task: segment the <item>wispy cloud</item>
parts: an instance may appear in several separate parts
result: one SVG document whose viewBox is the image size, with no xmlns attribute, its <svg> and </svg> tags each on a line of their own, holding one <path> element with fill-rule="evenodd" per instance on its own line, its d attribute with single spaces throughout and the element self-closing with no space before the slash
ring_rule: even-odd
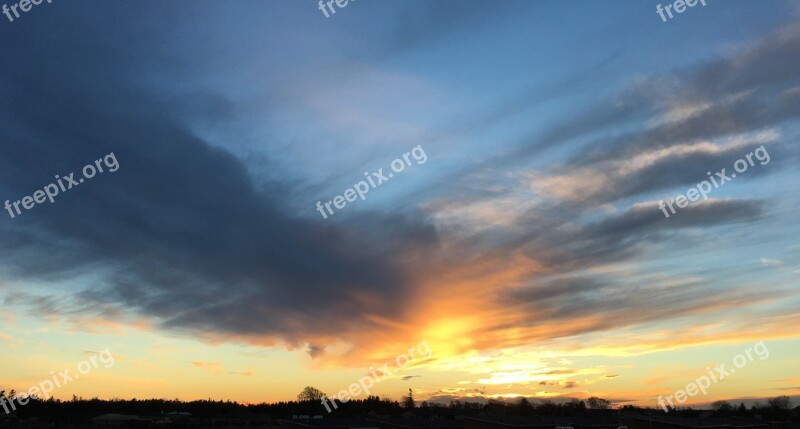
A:
<svg viewBox="0 0 800 429">
<path fill-rule="evenodd" d="M 765 266 L 772 267 L 779 267 L 784 265 L 784 261 L 775 259 L 770 259 L 762 257 L 760 260 L 761 264 Z"/>
</svg>

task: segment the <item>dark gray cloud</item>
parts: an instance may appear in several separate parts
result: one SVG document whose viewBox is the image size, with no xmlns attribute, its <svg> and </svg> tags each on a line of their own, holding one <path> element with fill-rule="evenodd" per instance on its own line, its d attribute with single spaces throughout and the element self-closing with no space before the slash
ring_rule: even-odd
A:
<svg viewBox="0 0 800 429">
<path fill-rule="evenodd" d="M 684 88 L 685 94 L 704 99 L 710 99 L 749 90 L 775 86 L 783 87 L 787 85 L 796 86 L 800 75 L 800 58 L 796 54 L 800 49 L 800 25 L 795 24 L 779 30 L 736 55 L 722 58 L 704 64 L 689 74 L 689 82 Z"/>
<path fill-rule="evenodd" d="M 190 98 L 193 108 L 161 95 L 153 77 L 176 83 L 194 76 L 190 61 L 164 47 L 170 36 L 167 25 L 148 24 L 152 13 L 162 17 L 155 21 L 180 18 L 178 7 L 158 4 L 133 6 L 116 3 L 77 3 L 37 13 L 37 17 L 2 27 L 2 39 L 12 41 L 3 54 L 10 59 L 0 72 L 0 111 L 7 123 L 0 131 L 0 191 L 5 199 L 18 200 L 53 181 L 53 174 L 67 174 L 113 151 L 121 167 L 116 173 L 105 173 L 57 197 L 55 204 L 40 205 L 16 218 L 0 220 L 2 246 L 9 250 L 1 268 L 15 280 L 83 280 L 87 287 L 74 292 L 72 305 L 48 296 L 15 295 L 8 302 L 24 302 L 49 315 L 72 311 L 118 317 L 120 310 L 154 318 L 165 328 L 186 332 L 278 339 L 297 345 L 309 340 L 311 355 L 319 354 L 325 340 L 341 334 L 350 326 L 370 327 L 366 315 L 377 313 L 389 319 L 400 312 L 410 284 L 398 257 L 411 249 L 435 245 L 437 232 L 422 220 L 373 215 L 372 223 L 325 223 L 317 219 L 299 218 L 285 210 L 291 188 L 281 183 L 256 183 L 242 162 L 223 149 L 212 147 L 188 128 L 190 111 L 208 120 L 225 121 L 232 106 L 223 97 L 209 93 Z M 374 236 L 386 222 L 394 225 L 377 244 L 368 246 L 358 235 Z M 84 274 L 103 273 L 89 283 Z"/>
<path fill-rule="evenodd" d="M 638 205 L 620 214 L 608 216 L 599 221 L 583 225 L 571 225 L 570 216 L 532 221 L 527 226 L 533 233 L 521 242 L 524 250 L 555 272 L 566 272 L 602 263 L 615 262 L 643 255 L 646 249 L 662 245 L 679 236 L 688 228 L 705 228 L 732 223 L 752 223 L 766 216 L 765 202 L 756 200 L 710 200 L 700 204 L 689 205 L 667 219 L 654 203 Z M 540 227 L 540 222 L 548 222 Z"/>
<path fill-rule="evenodd" d="M 561 296 L 568 295 L 577 294 L 601 289 L 607 285 L 606 283 L 595 279 L 581 278 L 565 278 L 554 280 L 539 288 L 530 288 L 514 290 L 511 294 L 514 298 L 527 302 L 542 301 Z"/>
<path fill-rule="evenodd" d="M 760 219 L 764 213 L 764 202 L 757 200 L 710 200 L 703 202 L 689 205 L 667 219 L 655 203 L 644 204 L 636 206 L 617 216 L 611 216 L 599 222 L 588 225 L 584 232 L 593 237 L 614 237 L 640 235 L 649 235 L 656 232 L 665 231 L 672 231 L 682 228 L 700 228 L 719 224 L 737 222 L 750 222 Z"/>
<path fill-rule="evenodd" d="M 702 230 L 719 225 L 756 222 L 766 214 L 765 202 L 756 200 L 710 200 L 688 206 L 667 220 L 655 203 L 640 204 L 620 214 L 607 216 L 601 220 L 583 225 L 572 224 L 567 220 L 559 222 L 549 217 L 548 227 L 530 227 L 540 232 L 521 244 L 527 253 L 556 277 L 540 274 L 525 287 L 506 291 L 499 296 L 500 303 L 512 312 L 529 315 L 525 321 L 517 321 L 524 326 L 536 326 L 545 321 L 560 327 L 548 333 L 549 337 L 570 336 L 701 314 L 706 312 L 776 299 L 777 294 L 767 294 L 744 287 L 731 288 L 718 285 L 697 275 L 682 277 L 660 277 L 656 275 L 643 282 L 639 277 L 597 274 L 591 277 L 581 271 L 592 266 L 641 258 L 674 245 L 687 230 Z M 533 336 L 520 339 L 520 344 L 543 339 L 540 333 L 533 332 Z M 498 325 L 488 329 L 502 331 L 508 326 Z M 570 323 L 582 319 L 586 323 Z"/>
<path fill-rule="evenodd" d="M 565 337 L 665 320 L 676 319 L 753 304 L 770 302 L 781 298 L 780 294 L 767 294 L 749 287 L 728 288 L 720 286 L 696 277 L 675 277 L 665 278 L 651 277 L 644 281 L 640 278 L 624 278 L 599 275 L 593 278 L 577 277 L 554 281 L 541 281 L 524 289 L 506 293 L 501 300 L 512 311 L 518 311 L 528 315 L 527 320 L 518 322 L 523 326 L 536 326 L 545 321 L 556 326 L 547 338 Z M 533 332 L 534 337 L 526 338 L 520 342 L 544 339 L 541 333 Z M 554 287 L 561 293 L 548 294 L 548 290 Z M 505 327 L 494 327 L 500 330 Z"/>
</svg>

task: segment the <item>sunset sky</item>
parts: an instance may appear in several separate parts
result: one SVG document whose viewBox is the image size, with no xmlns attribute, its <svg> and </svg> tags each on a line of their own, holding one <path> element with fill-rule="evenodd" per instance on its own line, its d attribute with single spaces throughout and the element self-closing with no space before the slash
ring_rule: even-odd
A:
<svg viewBox="0 0 800 429">
<path fill-rule="evenodd" d="M 663 23 L 651 0 L 590 1 L 354 0 L 327 18 L 314 0 L 142 1 L 56 0 L 39 4 L 12 22 L 0 14 L 0 204 L 21 199 L 113 152 L 120 165 L 14 217 L 0 210 L 0 389 L 22 391 L 106 348 L 114 354 L 114 366 L 97 368 L 52 393 L 56 397 L 220 399 L 253 402 L 292 400 L 307 384 L 334 394 L 424 342 L 432 351 L 376 385 L 372 393 L 398 400 L 410 387 L 418 401 L 523 397 L 558 400 L 599 396 L 623 404 L 656 406 L 656 397 L 674 392 L 761 341 L 770 351 L 682 405 L 789 395 L 800 406 L 800 146 L 800 2 L 789 0 L 708 0 Z M 417 146 L 426 157 L 323 220 L 316 206 L 337 196 Z M 770 156 L 667 219 L 657 205 L 681 194 L 759 148 Z"/>
</svg>

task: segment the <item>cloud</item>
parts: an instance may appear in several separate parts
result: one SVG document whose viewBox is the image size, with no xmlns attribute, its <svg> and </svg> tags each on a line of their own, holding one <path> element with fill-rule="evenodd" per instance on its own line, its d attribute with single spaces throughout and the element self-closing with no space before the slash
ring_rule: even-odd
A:
<svg viewBox="0 0 800 429">
<path fill-rule="evenodd" d="M 567 161 L 535 176 L 539 188 L 562 197 L 568 196 L 590 204 L 622 198 L 679 185 L 694 184 L 703 179 L 706 171 L 730 167 L 735 160 L 754 148 L 747 145 L 719 146 L 720 142 L 740 136 L 752 138 L 800 118 L 800 62 L 794 54 L 800 46 L 800 25 L 791 25 L 722 58 L 709 61 L 662 75 L 646 77 L 602 101 L 567 115 L 530 138 L 527 143 L 483 162 L 483 168 L 515 168 L 526 165 L 533 157 L 541 157 L 548 148 L 573 148 Z M 789 144 L 784 142 L 770 147 L 770 152 L 786 166 L 799 155 Z M 773 172 L 777 167 L 748 171 L 750 177 Z M 630 161 L 649 159 L 648 164 L 631 170 Z"/>
<path fill-rule="evenodd" d="M 784 265 L 784 261 L 775 259 L 770 259 L 762 257 L 761 259 L 760 257 L 760 262 L 763 266 L 772 267 L 779 267 Z"/>
<path fill-rule="evenodd" d="M 306 344 L 306 351 L 311 358 L 315 358 L 321 356 L 324 352 L 324 348 L 322 347 L 310 344 Z"/>
<path fill-rule="evenodd" d="M 649 129 L 593 142 L 590 150 L 580 154 L 576 159 L 584 163 L 616 157 L 630 157 L 642 151 L 688 142 L 756 130 L 790 120 L 796 120 L 800 114 L 800 98 L 791 90 L 800 84 L 800 60 L 789 54 L 800 48 L 800 25 L 793 25 L 777 31 L 771 35 L 727 57 L 677 71 L 672 75 L 650 78 L 637 86 L 630 98 L 651 106 L 664 101 L 668 107 L 679 105 L 704 105 L 711 106 L 700 110 L 696 114 Z M 770 65 L 768 72 L 764 69 L 765 63 Z"/>
<path fill-rule="evenodd" d="M 422 219 L 374 213 L 370 222 L 328 224 L 289 212 L 285 200 L 292 187 L 278 181 L 262 182 L 235 155 L 196 136 L 190 125 L 200 118 L 186 114 L 181 102 L 164 96 L 157 84 L 139 78 L 162 70 L 157 56 L 176 57 L 168 77 L 176 81 L 200 76 L 181 62 L 181 52 L 170 52 L 161 43 L 166 26 L 129 41 L 127 34 L 137 34 L 136 19 L 120 13 L 115 5 L 98 6 L 120 30 L 109 33 L 97 22 L 65 27 L 54 22 L 83 15 L 85 6 L 65 7 L 64 16 L 41 15 L 27 26 L 13 28 L 19 39 L 8 55 L 29 60 L 10 64 L 0 76 L 1 110 L 13 124 L 0 130 L 0 138 L 15 143 L 0 145 L 0 192 L 17 200 L 52 181 L 52 175 L 76 170 L 113 150 L 121 169 L 98 177 L 60 196 L 55 204 L 41 205 L 2 225 L 3 244 L 16 249 L 1 268 L 16 281 L 72 282 L 83 278 L 86 288 L 57 290 L 58 296 L 9 296 L 9 302 L 27 302 L 56 317 L 71 308 L 86 316 L 99 313 L 112 319 L 128 312 L 153 320 L 159 328 L 209 339 L 308 347 L 312 355 L 351 330 L 376 329 L 375 314 L 385 318 L 399 317 L 413 285 L 400 261 L 405 253 L 436 244 L 436 231 Z M 192 103 L 208 106 L 191 111 L 216 112 L 216 106 L 231 106 L 224 96 L 192 97 Z M 381 235 L 380 245 L 360 238 Z M 176 14 L 178 9 L 168 8 L 165 14 Z M 392 231 L 377 229 L 391 223 Z M 225 114 L 212 119 L 225 122 Z"/>
<path fill-rule="evenodd" d="M 549 332 L 543 328 L 541 333 L 551 338 L 558 336 L 574 336 L 597 331 L 640 325 L 649 322 L 675 319 L 773 301 L 776 296 L 751 291 L 747 286 L 725 289 L 726 299 L 723 303 L 718 298 L 720 286 L 713 287 L 700 278 L 673 278 L 662 275 L 646 275 L 642 278 L 634 277 L 627 279 L 610 276 L 599 279 L 588 278 L 568 279 L 554 283 L 569 285 L 561 288 L 569 294 L 554 294 L 543 299 L 537 292 L 549 290 L 550 285 L 546 282 L 510 292 L 505 302 L 509 311 L 530 315 L 525 322 L 517 321 L 525 326 L 540 326 L 546 322 Z"/>
<path fill-rule="evenodd" d="M 264 173 L 279 168 L 277 159 L 253 166 L 229 148 L 236 142 L 211 141 L 198 133 L 196 123 L 227 127 L 241 106 L 223 93 L 179 89 L 215 78 L 176 44 L 164 44 L 182 18 L 179 6 L 129 11 L 107 4 L 63 6 L 63 16 L 42 15 L 18 27 L 3 55 L 24 60 L 8 62 L 0 74 L 0 111 L 8 121 L 0 131 L 0 154 L 0 192 L 17 200 L 49 183 L 53 174 L 64 174 L 113 151 L 120 162 L 120 170 L 97 178 L 0 226 L 0 241 L 9 252 L 0 266 L 6 278 L 20 283 L 54 285 L 46 291 L 9 291 L 4 303 L 24 306 L 45 317 L 149 321 L 151 327 L 209 340 L 288 346 L 319 360 L 336 359 L 335 346 L 346 341 L 345 356 L 398 355 L 385 341 L 429 335 L 435 355 L 532 343 L 757 305 L 775 297 L 734 285 L 724 290 L 697 276 L 637 275 L 597 275 L 598 269 L 643 258 L 700 232 L 710 236 L 716 227 L 756 225 L 770 215 L 770 201 L 743 198 L 715 199 L 693 204 L 666 220 L 648 193 L 698 181 L 706 170 L 726 166 L 754 144 L 766 144 L 776 161 L 790 162 L 795 155 L 784 143 L 783 124 L 798 117 L 797 33 L 788 29 L 732 56 L 638 83 L 603 102 L 556 120 L 524 146 L 472 166 L 463 182 L 447 183 L 448 200 L 416 201 L 428 211 L 368 212 L 328 223 L 293 210 L 291 202 L 312 185 Z M 424 6 L 417 22 L 435 22 L 446 14 L 449 27 L 480 18 L 474 8 L 458 8 L 459 16 L 448 16 L 449 3 Z M 531 158 L 554 146 L 572 150 L 574 154 L 540 172 L 524 169 Z M 498 108 L 500 116 L 517 112 L 553 92 L 535 90 Z M 495 372 L 488 380 L 538 383 L 547 371 Z M 398 33 L 390 51 L 404 50 L 425 40 L 409 27 Z M 220 362 L 195 362 L 192 366 L 217 373 L 225 372 Z M 525 179 L 498 187 L 490 180 L 512 168 L 507 180 Z M 495 123 L 499 116 L 482 111 L 481 123 Z M 260 143 L 269 147 L 283 145 L 268 135 Z M 87 21 L 86 16 L 105 16 L 107 21 Z M 753 178 L 774 169 L 753 169 Z"/>
<path fill-rule="evenodd" d="M 211 373 L 216 374 L 220 374 L 224 372 L 224 368 L 222 362 L 210 362 L 194 361 L 191 362 L 192 366 L 199 368 L 204 369 Z"/>
<path fill-rule="evenodd" d="M 765 151 L 786 153 L 784 148 L 764 145 L 776 142 L 780 137 L 779 133 L 771 130 L 753 135 L 737 135 L 720 142 L 703 142 L 676 145 L 642 152 L 630 157 L 614 158 L 587 165 L 567 164 L 550 173 L 534 175 L 530 181 L 532 187 L 544 195 L 590 206 L 610 202 L 646 193 L 683 186 L 687 188 L 694 187 L 700 182 L 708 181 L 712 196 L 720 186 L 713 186 L 707 172 L 715 173 L 725 169 L 728 175 L 733 174 L 733 164 L 760 146 L 765 146 Z M 767 173 L 770 167 L 765 167 L 753 158 L 755 164 L 740 176 L 752 179 Z"/>
<path fill-rule="evenodd" d="M 755 200 L 722 200 L 710 199 L 688 206 L 676 215 L 666 219 L 655 201 L 637 204 L 622 213 L 606 217 L 601 220 L 583 225 L 569 224 L 549 218 L 530 221 L 527 227 L 532 233 L 529 240 L 523 247 L 527 253 L 555 271 L 565 271 L 597 264 L 625 260 L 664 239 L 678 235 L 683 230 L 694 228 L 705 228 L 728 223 L 751 223 L 763 218 L 765 211 L 764 202 Z"/>
<path fill-rule="evenodd" d="M 564 278 L 554 280 L 539 288 L 535 288 L 516 290 L 512 292 L 513 299 L 517 299 L 527 302 L 537 302 L 559 297 L 564 296 L 571 296 L 577 294 L 596 291 L 608 286 L 608 283 L 596 279 L 578 278 Z"/>
</svg>

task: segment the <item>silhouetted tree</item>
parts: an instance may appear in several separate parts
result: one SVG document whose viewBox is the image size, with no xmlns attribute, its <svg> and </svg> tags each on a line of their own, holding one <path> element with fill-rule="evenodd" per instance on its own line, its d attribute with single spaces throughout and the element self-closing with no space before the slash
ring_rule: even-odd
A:
<svg viewBox="0 0 800 429">
<path fill-rule="evenodd" d="M 742 416 L 746 416 L 748 414 L 747 411 L 747 410 L 743 402 L 740 402 L 740 404 L 737 410 L 737 413 Z"/>
<path fill-rule="evenodd" d="M 573 398 L 568 403 L 563 404 L 563 408 L 566 413 L 570 414 L 574 412 L 580 412 L 586 410 L 586 405 L 584 401 Z"/>
<path fill-rule="evenodd" d="M 611 408 L 611 403 L 609 400 L 593 396 L 587 399 L 586 404 L 589 409 L 607 409 Z"/>
<path fill-rule="evenodd" d="M 516 405 L 516 412 L 520 415 L 525 416 L 530 416 L 533 412 L 533 407 L 530 402 L 525 396 L 519 398 L 519 400 Z"/>
<path fill-rule="evenodd" d="M 789 411 L 792 407 L 792 403 L 791 399 L 787 396 L 779 396 L 768 400 L 767 403 L 769 407 L 775 410 L 782 411 Z"/>
<path fill-rule="evenodd" d="M 412 389 L 408 388 L 408 394 L 407 396 L 403 396 L 402 400 L 403 404 L 403 407 L 407 409 L 414 409 L 415 407 L 415 402 L 413 397 L 413 393 Z"/>
<path fill-rule="evenodd" d="M 711 406 L 712 410 L 716 411 L 719 415 L 726 415 L 732 412 L 734 408 L 730 403 L 724 400 L 719 400 L 712 403 Z"/>
<path fill-rule="evenodd" d="M 559 406 L 549 400 L 545 400 L 535 407 L 538 414 L 545 415 L 554 416 L 558 414 L 559 410 Z"/>
<path fill-rule="evenodd" d="M 777 396 L 779 397 L 772 398 L 767 401 L 767 406 L 766 413 L 771 419 L 778 420 L 784 420 L 789 418 L 791 414 L 792 402 L 788 396 Z"/>
<path fill-rule="evenodd" d="M 507 409 L 507 405 L 505 402 L 495 399 L 489 399 L 483 408 L 484 412 L 491 414 L 505 414 Z"/>
<path fill-rule="evenodd" d="M 325 396 L 323 392 L 318 389 L 311 386 L 306 386 L 301 393 L 297 395 L 297 400 L 301 402 L 316 401 L 321 401 L 324 396 Z"/>
</svg>

